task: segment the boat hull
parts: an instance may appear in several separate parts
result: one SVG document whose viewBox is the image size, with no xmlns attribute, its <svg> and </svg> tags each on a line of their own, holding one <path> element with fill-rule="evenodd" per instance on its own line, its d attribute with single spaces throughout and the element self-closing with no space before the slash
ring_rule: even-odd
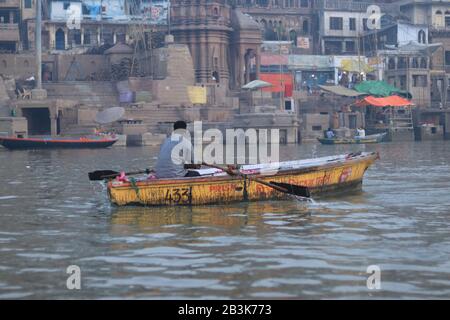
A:
<svg viewBox="0 0 450 320">
<path fill-rule="evenodd" d="M 113 180 L 107 183 L 108 194 L 111 202 L 119 206 L 133 205 L 156 206 L 189 205 L 224 204 L 233 202 L 284 199 L 289 198 L 289 196 L 245 177 L 235 176 L 225 176 L 221 177 L 205 177 L 183 178 L 168 180 L 155 180 L 136 182 L 121 182 Z M 313 196 L 343 192 L 350 189 L 357 189 L 361 187 L 364 173 L 367 169 L 379 156 L 375 152 L 347 160 L 315 167 L 310 167 L 294 170 L 285 170 L 271 176 L 259 175 L 251 175 L 267 182 L 276 182 L 307 186 Z"/>
<path fill-rule="evenodd" d="M 345 144 L 367 144 L 378 143 L 382 142 L 384 137 L 385 137 L 386 133 L 382 133 L 384 134 L 378 134 L 367 136 L 363 138 L 357 139 L 359 138 L 336 138 L 332 139 L 324 138 L 318 138 L 318 141 L 322 144 L 326 145 Z"/>
<path fill-rule="evenodd" d="M 88 139 L 72 140 L 40 139 L 9 138 L 0 137 L 0 145 L 2 145 L 6 148 L 11 150 L 22 149 L 71 149 L 90 148 L 88 149 L 104 148 L 112 146 L 117 140 L 113 139 L 106 139 L 98 140 Z"/>
</svg>

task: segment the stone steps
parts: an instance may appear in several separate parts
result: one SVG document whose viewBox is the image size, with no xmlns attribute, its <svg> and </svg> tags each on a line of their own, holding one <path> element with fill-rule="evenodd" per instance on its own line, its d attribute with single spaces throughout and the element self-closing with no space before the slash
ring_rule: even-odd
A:
<svg viewBox="0 0 450 320">
<path fill-rule="evenodd" d="M 50 99 L 65 99 L 79 102 L 89 106 L 115 106 L 119 105 L 118 97 L 118 93 L 115 87 L 115 84 L 111 82 L 85 82 L 75 81 L 73 82 L 45 83 L 43 87 L 47 90 L 47 94 Z"/>
<path fill-rule="evenodd" d="M 0 106 L 0 117 L 8 117 L 12 114 L 10 114 L 10 110 L 9 107 L 4 107 Z"/>
</svg>

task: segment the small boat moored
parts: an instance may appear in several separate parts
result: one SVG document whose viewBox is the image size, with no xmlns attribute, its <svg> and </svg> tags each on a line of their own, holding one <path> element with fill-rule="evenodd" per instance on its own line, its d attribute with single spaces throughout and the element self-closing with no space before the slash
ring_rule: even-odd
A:
<svg viewBox="0 0 450 320">
<path fill-rule="evenodd" d="M 186 177 L 171 179 L 138 179 L 130 178 L 126 181 L 115 179 L 107 181 L 107 189 L 110 200 L 113 204 L 120 206 L 134 205 L 155 206 L 192 205 L 220 204 L 234 202 L 279 199 L 286 199 L 290 197 L 285 194 L 258 182 L 255 178 L 271 184 L 289 184 L 308 188 L 312 195 L 323 195 L 337 193 L 361 188 L 364 173 L 375 160 L 379 158 L 378 153 L 361 153 L 283 162 L 273 164 L 245 165 L 240 168 L 238 176 L 232 176 L 224 172 L 206 169 L 205 174 L 197 177 Z"/>
<path fill-rule="evenodd" d="M 343 144 L 361 144 L 378 143 L 382 142 L 387 133 L 379 133 L 381 134 L 368 135 L 364 137 L 344 138 L 318 138 L 318 141 L 322 144 L 326 145 Z"/>
<path fill-rule="evenodd" d="M 90 148 L 105 148 L 113 145 L 117 140 L 109 137 L 93 138 L 82 137 L 78 139 L 68 138 L 26 138 L 4 137 L 0 137 L 0 145 L 2 145 L 6 148 L 11 150 L 20 149 L 40 149 L 63 148 L 69 149 Z"/>
</svg>

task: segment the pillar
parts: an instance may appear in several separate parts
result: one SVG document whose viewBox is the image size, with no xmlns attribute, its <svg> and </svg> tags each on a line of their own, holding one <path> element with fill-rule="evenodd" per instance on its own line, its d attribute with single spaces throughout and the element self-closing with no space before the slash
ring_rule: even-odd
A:
<svg viewBox="0 0 450 320">
<path fill-rule="evenodd" d="M 256 50 L 256 79 L 259 79 L 260 77 L 261 58 L 261 49 L 259 45 Z"/>
<path fill-rule="evenodd" d="M 57 113 L 58 115 L 57 107 L 55 106 L 51 107 L 49 107 L 50 121 L 51 136 L 56 136 L 57 134 Z"/>
<path fill-rule="evenodd" d="M 64 28 L 65 45 L 65 49 L 67 49 L 69 47 L 68 38 L 69 29 L 68 28 Z"/>
<path fill-rule="evenodd" d="M 38 89 L 42 89 L 42 78 L 41 80 L 42 74 L 42 55 L 41 36 L 42 30 L 41 32 L 42 27 L 41 0 L 36 0 L 36 14 L 35 37 L 36 59 L 35 61 L 36 65 L 36 72 L 35 76 L 36 82 L 36 88 Z"/>
</svg>

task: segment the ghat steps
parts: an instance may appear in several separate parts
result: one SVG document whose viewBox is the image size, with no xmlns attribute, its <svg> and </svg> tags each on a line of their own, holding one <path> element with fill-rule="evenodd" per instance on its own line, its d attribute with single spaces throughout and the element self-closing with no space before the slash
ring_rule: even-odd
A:
<svg viewBox="0 0 450 320">
<path fill-rule="evenodd" d="M 44 83 L 43 88 L 47 90 L 47 95 L 49 99 L 64 99 L 74 101 L 90 107 L 110 107 L 119 105 L 118 97 L 118 93 L 113 82 L 83 81 L 66 81 L 68 82 L 48 83 Z"/>
</svg>

